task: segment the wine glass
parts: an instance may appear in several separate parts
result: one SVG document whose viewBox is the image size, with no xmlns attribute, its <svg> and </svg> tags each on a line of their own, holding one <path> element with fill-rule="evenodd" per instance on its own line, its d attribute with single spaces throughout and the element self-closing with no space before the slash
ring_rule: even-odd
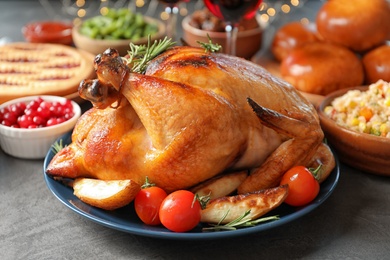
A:
<svg viewBox="0 0 390 260">
<path fill-rule="evenodd" d="M 248 19 L 253 18 L 256 14 L 259 7 L 263 0 L 204 0 L 204 3 L 211 13 L 226 23 L 225 30 L 227 34 L 226 44 L 226 48 L 225 52 L 232 55 L 236 55 L 236 45 L 238 29 L 238 25 L 242 19 Z"/>
<path fill-rule="evenodd" d="M 160 2 L 164 3 L 166 7 L 165 12 L 169 14 L 168 18 L 166 22 L 166 28 L 167 36 L 173 40 L 175 40 L 176 30 L 177 17 L 178 9 L 179 11 L 178 6 L 177 6 L 179 2 L 187 2 L 190 0 L 157 0 Z"/>
</svg>

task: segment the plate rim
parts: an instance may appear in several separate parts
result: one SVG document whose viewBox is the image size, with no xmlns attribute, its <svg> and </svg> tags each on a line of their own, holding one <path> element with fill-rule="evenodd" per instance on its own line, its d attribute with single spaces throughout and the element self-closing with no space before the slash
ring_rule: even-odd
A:
<svg viewBox="0 0 390 260">
<path fill-rule="evenodd" d="M 63 204 L 74 212 L 97 224 L 113 229 L 127 233 L 148 237 L 157 238 L 181 240 L 199 240 L 229 238 L 258 233 L 284 225 L 293 221 L 311 212 L 322 204 L 332 194 L 338 183 L 340 175 L 340 165 L 337 157 L 332 150 L 335 158 L 336 164 L 330 175 L 321 185 L 320 193 L 315 200 L 308 205 L 303 207 L 297 208 L 295 212 L 281 217 L 277 220 L 263 223 L 252 227 L 248 227 L 230 231 L 204 232 L 186 232 L 182 233 L 172 232 L 160 226 L 155 227 L 151 226 L 142 225 L 143 228 L 133 226 L 129 226 L 113 221 L 112 213 L 116 211 L 109 212 L 99 209 L 93 207 L 80 201 L 69 188 L 55 180 L 46 173 L 46 169 L 54 154 L 51 148 L 45 157 L 43 167 L 43 172 L 45 181 L 48 188 L 55 197 Z M 69 144 L 72 131 L 69 131 L 56 141 L 62 140 L 64 145 Z M 66 199 L 64 194 L 57 187 L 69 189 L 71 200 Z M 89 209 L 92 213 L 86 211 L 75 205 L 74 201 L 83 205 L 84 208 Z M 326 191 L 323 190 L 323 186 L 326 186 Z M 100 213 L 98 215 L 93 213 Z"/>
</svg>

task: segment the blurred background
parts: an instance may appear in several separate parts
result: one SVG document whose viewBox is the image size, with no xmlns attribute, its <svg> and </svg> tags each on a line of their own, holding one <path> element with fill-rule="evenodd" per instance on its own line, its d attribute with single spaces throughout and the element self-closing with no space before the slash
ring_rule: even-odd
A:
<svg viewBox="0 0 390 260">
<path fill-rule="evenodd" d="M 165 9 L 165 5 L 157 0 L 120 0 L 116 1 L 110 0 L 102 0 L 98 1 L 86 0 L 62 0 L 60 1 L 38 0 L 51 19 L 74 19 L 79 18 L 81 19 L 104 13 L 108 7 L 117 8 L 127 7 L 134 11 L 139 11 L 149 16 L 159 17 L 163 20 L 168 19 L 169 14 Z M 297 8 L 302 7 L 307 0 L 264 0 L 259 8 L 259 12 L 261 15 L 261 21 L 265 26 L 270 23 L 275 19 L 285 14 L 292 12 Z M 204 7 L 203 0 L 191 0 L 188 2 L 183 2 L 179 3 L 179 7 L 178 14 L 183 17 L 194 11 Z M 57 9 L 57 2 L 61 2 L 61 8 Z"/>
<path fill-rule="evenodd" d="M 94 0 L 32 0 L 20 0 L 16 1 L 12 0 L 2 0 L 0 3 L 0 21 L 3 25 L 0 28 L 0 36 L 3 41 L 22 41 L 23 37 L 21 32 L 15 32 L 14 28 L 21 27 L 26 23 L 37 19 L 60 20 L 75 21 L 85 19 L 106 12 L 107 8 L 118 8 L 125 7 L 138 12 L 164 20 L 168 19 L 169 13 L 164 4 L 156 0 L 120 0 L 116 1 L 110 0 L 102 0 L 98 1 Z M 264 0 L 260 6 L 258 12 L 261 18 L 261 24 L 264 29 L 277 20 L 283 19 L 286 15 L 290 14 L 303 7 L 307 0 Z M 204 7 L 203 0 L 191 0 L 188 2 L 180 2 L 178 5 L 178 18 L 177 23 L 179 24 L 183 18 L 191 13 Z M 7 26 L 6 21 L 12 21 L 12 26 Z M 42 9 L 37 9 L 37 1 L 38 1 Z M 177 26 L 177 30 L 181 30 L 180 26 Z M 10 39 L 11 35 L 15 38 Z M 319 2 L 311 0 L 310 2 Z M 8 39 L 4 39 L 7 35 Z"/>
</svg>

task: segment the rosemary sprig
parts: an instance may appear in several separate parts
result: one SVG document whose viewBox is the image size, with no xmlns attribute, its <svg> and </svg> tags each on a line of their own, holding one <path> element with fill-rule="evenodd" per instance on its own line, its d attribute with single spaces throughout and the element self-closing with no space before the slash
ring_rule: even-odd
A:
<svg viewBox="0 0 390 260">
<path fill-rule="evenodd" d="M 205 209 L 207 204 L 208 204 L 211 199 L 210 195 L 211 193 L 211 192 L 207 195 L 200 196 L 197 194 L 195 194 L 195 198 L 194 199 L 198 200 L 200 204 L 202 209 Z"/>
<path fill-rule="evenodd" d="M 162 40 L 155 40 L 152 45 L 151 40 L 150 34 L 148 37 L 148 41 L 147 45 L 136 45 L 132 43 L 129 44 L 130 49 L 128 52 L 128 58 L 124 58 L 125 62 L 130 66 L 133 72 L 141 73 L 145 73 L 147 67 L 149 62 L 156 57 L 168 49 L 175 45 L 175 42 L 172 42 L 172 39 L 166 37 Z M 218 44 L 214 44 L 208 34 L 209 43 L 198 42 L 201 46 L 207 52 L 218 52 L 222 47 Z"/>
<path fill-rule="evenodd" d="M 244 214 L 228 223 L 223 225 L 221 225 L 222 221 L 225 219 L 229 212 L 229 209 L 220 221 L 218 224 L 211 224 L 210 223 L 211 227 L 206 227 L 201 230 L 206 231 L 218 231 L 231 230 L 235 230 L 239 228 L 250 227 L 257 225 L 257 224 L 273 220 L 278 220 L 280 216 L 273 216 L 265 217 L 253 220 L 246 218 L 250 213 L 250 210 L 246 211 Z"/>
<path fill-rule="evenodd" d="M 208 33 L 207 35 L 209 41 L 207 42 L 209 43 L 206 43 L 198 41 L 196 42 L 199 43 L 201 47 L 205 49 L 205 52 L 213 52 L 211 53 L 217 52 L 221 50 L 222 46 L 216 43 L 213 43 Z"/>
<path fill-rule="evenodd" d="M 59 140 L 57 140 L 51 147 L 52 152 L 55 154 L 56 154 L 65 147 L 67 146 L 65 145 L 64 147 L 63 142 L 63 140 L 61 139 Z"/>
<path fill-rule="evenodd" d="M 171 47 L 175 44 L 172 40 L 166 37 L 162 40 L 155 40 L 153 44 L 151 44 L 151 38 L 149 34 L 147 45 L 136 45 L 130 42 L 130 49 L 128 52 L 129 58 L 126 59 L 127 64 L 131 66 L 133 72 L 141 73 L 145 73 L 148 63 L 154 58 Z"/>
</svg>

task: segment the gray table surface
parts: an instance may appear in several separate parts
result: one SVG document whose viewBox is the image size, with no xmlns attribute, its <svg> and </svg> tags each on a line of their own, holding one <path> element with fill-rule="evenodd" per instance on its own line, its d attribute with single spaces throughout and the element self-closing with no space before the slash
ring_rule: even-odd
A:
<svg viewBox="0 0 390 260">
<path fill-rule="evenodd" d="M 341 176 L 337 187 L 332 195 L 318 208 L 301 218 L 285 225 L 256 234 L 235 238 L 212 241 L 181 241 L 158 239 L 134 235 L 114 230 L 92 222 L 70 210 L 54 197 L 46 185 L 43 176 L 43 160 L 26 160 L 14 158 L 5 154 L 0 149 L 0 259 L 223 259 L 390 259 L 390 179 L 365 173 L 342 164 L 340 166 Z M 0 1 L 0 36 L 6 36 L 15 41 L 22 41 L 23 37 L 20 31 L 23 24 L 31 20 L 51 18 L 38 1 Z M 266 31 L 265 48 L 273 30 L 288 20 L 295 19 L 305 16 L 312 20 L 322 1 L 309 1 L 303 8 L 287 16 L 283 16 Z"/>
</svg>

